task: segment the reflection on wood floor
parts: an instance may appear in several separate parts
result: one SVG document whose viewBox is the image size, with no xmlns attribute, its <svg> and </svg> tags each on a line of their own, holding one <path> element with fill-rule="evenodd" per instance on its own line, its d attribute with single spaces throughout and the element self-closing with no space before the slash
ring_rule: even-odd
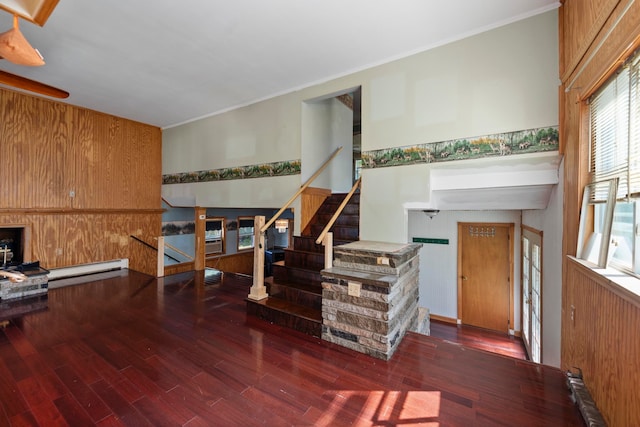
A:
<svg viewBox="0 0 640 427">
<path fill-rule="evenodd" d="M 251 277 L 211 272 L 188 273 L 157 279 L 132 271 L 122 271 L 109 278 L 49 290 L 46 308 L 13 320 L 0 334 L 0 425 L 55 425 L 218 426 L 289 425 L 340 426 L 344 425 L 383 426 L 421 425 L 444 426 L 579 426 L 584 425 L 567 392 L 563 374 L 559 370 L 413 333 L 407 334 L 391 361 L 383 361 L 245 316 L 245 299 L 251 285 Z"/>
<path fill-rule="evenodd" d="M 430 323 L 430 329 L 431 336 L 440 338 L 451 342 L 460 344 L 468 347 L 513 357 L 524 360 L 528 360 L 527 353 L 523 342 L 521 338 L 508 335 L 471 326 L 450 324 L 445 322 L 432 320 Z"/>
</svg>

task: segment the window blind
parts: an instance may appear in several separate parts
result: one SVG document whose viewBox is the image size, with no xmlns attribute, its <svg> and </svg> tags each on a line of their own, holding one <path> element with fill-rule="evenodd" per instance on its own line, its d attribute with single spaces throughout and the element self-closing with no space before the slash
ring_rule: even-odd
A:
<svg viewBox="0 0 640 427">
<path fill-rule="evenodd" d="M 632 197 L 640 197 L 640 78 L 640 55 L 636 54 L 590 99 L 591 139 L 591 169 L 594 183 L 598 183 L 613 178 L 619 178 L 617 199 L 628 199 Z M 606 200 L 605 185 L 597 185 L 594 194 L 595 201 Z"/>
</svg>

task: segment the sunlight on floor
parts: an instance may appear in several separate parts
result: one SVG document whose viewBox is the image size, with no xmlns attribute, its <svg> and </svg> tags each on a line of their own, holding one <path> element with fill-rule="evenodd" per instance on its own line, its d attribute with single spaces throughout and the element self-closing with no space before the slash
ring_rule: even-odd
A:
<svg viewBox="0 0 640 427">
<path fill-rule="evenodd" d="M 409 426 L 413 425 L 430 426 L 439 426 L 439 418 L 441 397 L 439 391 L 364 391 L 341 390 L 337 391 L 326 391 L 324 398 L 332 398 L 332 402 L 317 421 L 317 425 L 327 426 L 334 425 L 338 421 L 353 420 L 352 425 L 362 426 L 367 425 L 373 426 L 380 425 Z"/>
</svg>

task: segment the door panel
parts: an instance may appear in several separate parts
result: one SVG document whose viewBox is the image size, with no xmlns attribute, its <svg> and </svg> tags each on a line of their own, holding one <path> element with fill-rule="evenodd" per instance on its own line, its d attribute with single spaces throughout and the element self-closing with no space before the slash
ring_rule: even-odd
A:
<svg viewBox="0 0 640 427">
<path fill-rule="evenodd" d="M 541 325 L 542 321 L 542 239 L 541 232 L 525 228 L 523 231 L 522 259 L 523 293 L 522 316 L 523 322 L 522 333 L 524 342 L 531 360 L 537 363 L 541 363 L 542 331 Z"/>
<path fill-rule="evenodd" d="M 502 332 L 508 332 L 510 325 L 510 279 L 511 275 L 510 224 L 481 224 L 459 223 L 459 249 L 460 253 L 459 278 L 460 317 L 463 324 L 471 325 Z"/>
<path fill-rule="evenodd" d="M 531 339 L 530 316 L 529 314 L 531 310 L 531 280 L 530 276 L 531 266 L 531 243 L 528 237 L 523 236 L 522 241 L 522 293 L 523 297 L 522 310 L 522 335 L 525 346 L 527 349 L 528 354 L 531 354 L 530 343 Z"/>
</svg>

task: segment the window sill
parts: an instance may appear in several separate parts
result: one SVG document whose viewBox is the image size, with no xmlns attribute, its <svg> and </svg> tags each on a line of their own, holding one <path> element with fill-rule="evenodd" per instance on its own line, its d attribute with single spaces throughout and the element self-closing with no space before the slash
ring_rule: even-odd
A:
<svg viewBox="0 0 640 427">
<path fill-rule="evenodd" d="M 569 260 L 580 266 L 583 271 L 590 277 L 609 290 L 625 300 L 640 308 L 640 279 L 636 277 L 612 268 L 601 268 L 590 262 L 570 256 Z"/>
</svg>

